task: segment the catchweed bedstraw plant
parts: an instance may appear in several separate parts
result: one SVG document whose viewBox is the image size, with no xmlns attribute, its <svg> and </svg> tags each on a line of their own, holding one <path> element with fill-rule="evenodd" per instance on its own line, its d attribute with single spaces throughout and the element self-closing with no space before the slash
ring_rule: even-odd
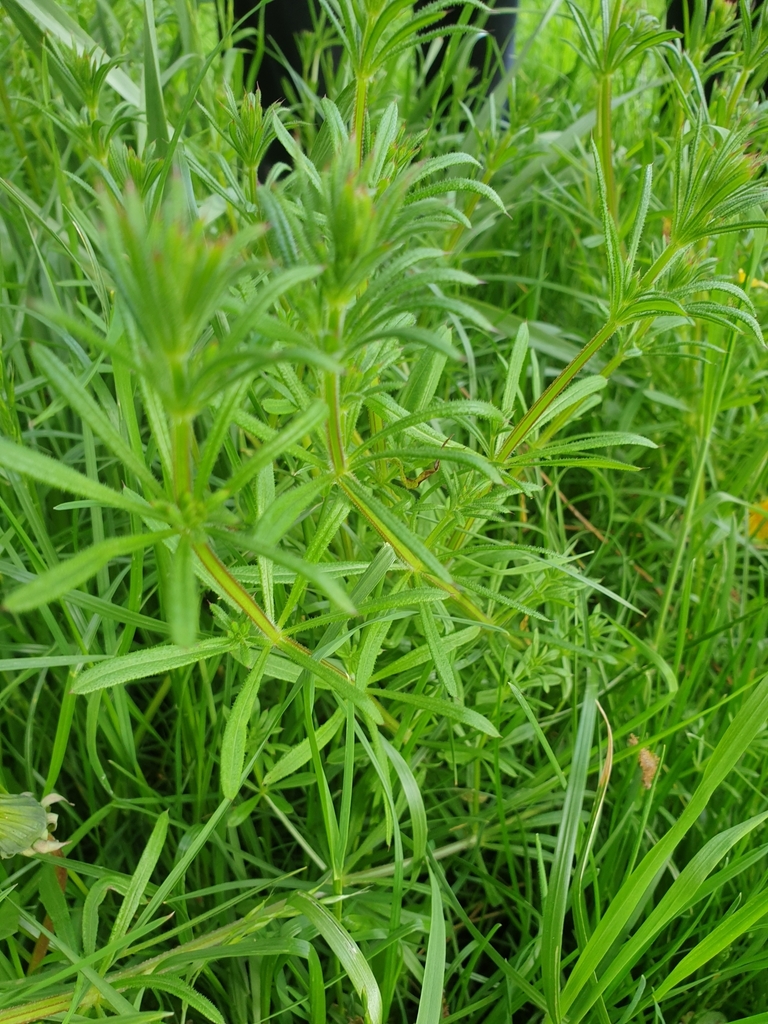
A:
<svg viewBox="0 0 768 1024">
<path fill-rule="evenodd" d="M 329 63 L 323 42 L 335 33 L 337 61 L 323 97 L 302 84 L 300 111 L 262 107 L 259 91 L 245 92 L 233 26 L 217 46 L 208 6 L 143 5 L 140 19 L 79 8 L 6 0 L 3 100 L 12 116 L 2 143 L 2 573 L 4 577 L 2 786 L 31 813 L 60 789 L 71 799 L 58 830 L 69 880 L 62 888 L 47 857 L 9 863 L 0 906 L 0 1024 L 56 1019 L 290 1020 L 643 1022 L 722 1008 L 743 1018 L 767 1005 L 763 965 L 766 681 L 763 557 L 747 529 L 765 467 L 761 298 L 747 283 L 761 278 L 765 200 L 759 45 L 764 19 L 693 19 L 688 50 L 648 12 L 624 4 L 521 13 L 521 61 L 486 102 L 487 81 L 457 75 L 448 95 L 428 69 L 443 48 L 447 67 L 465 67 L 477 35 L 467 20 L 441 27 L 448 4 L 322 0 L 304 54 Z M 709 105 L 702 84 L 715 68 L 702 41 L 727 30 L 729 48 Z M 571 54 L 573 73 L 547 84 L 544 69 Z M 0 816 L 3 851 L 20 846 Z"/>
</svg>

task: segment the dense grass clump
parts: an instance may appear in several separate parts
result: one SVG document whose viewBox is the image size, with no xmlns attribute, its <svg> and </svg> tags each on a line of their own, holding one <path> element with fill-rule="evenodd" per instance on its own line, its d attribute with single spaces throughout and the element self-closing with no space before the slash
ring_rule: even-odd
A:
<svg viewBox="0 0 768 1024">
<path fill-rule="evenodd" d="M 0 567 L 3 607 L 0 634 L 0 1024 L 107 1019 L 149 1021 L 587 1024 L 768 1022 L 768 670 L 766 590 L 768 366 L 763 346 L 768 14 L 718 0 L 690 4 L 683 34 L 666 28 L 661 6 L 533 2 L 520 8 L 512 67 L 480 31 L 489 10 L 476 0 L 446 27 L 447 0 L 319 0 L 283 104 L 266 107 L 243 79 L 243 46 L 256 47 L 254 78 L 265 39 L 242 33 L 227 5 L 193 0 L 3 0 L 0 27 Z"/>
</svg>

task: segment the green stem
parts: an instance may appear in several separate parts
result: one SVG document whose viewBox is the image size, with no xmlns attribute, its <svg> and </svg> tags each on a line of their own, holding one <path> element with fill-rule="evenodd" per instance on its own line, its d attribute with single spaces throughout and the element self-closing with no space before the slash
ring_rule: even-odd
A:
<svg viewBox="0 0 768 1024">
<path fill-rule="evenodd" d="M 346 470 L 346 464 L 341 417 L 340 382 L 338 374 L 332 371 L 326 371 L 324 379 L 324 397 L 329 409 L 329 417 L 327 423 L 327 434 L 332 465 L 337 476 L 343 475 Z"/>
<path fill-rule="evenodd" d="M 273 624 L 265 613 L 247 592 L 231 575 L 207 543 L 197 543 L 192 546 L 201 562 L 224 591 L 242 610 L 273 645 L 278 646 L 284 641 L 283 633 Z"/>
<path fill-rule="evenodd" d="M 598 125 L 598 143 L 603 169 L 603 174 L 606 186 L 606 196 L 608 208 L 613 218 L 617 220 L 617 198 L 615 177 L 613 163 L 612 126 L 612 74 L 606 73 L 601 77 L 599 89 L 597 119 Z"/>
<path fill-rule="evenodd" d="M 670 242 L 670 244 L 664 249 L 641 279 L 639 287 L 641 292 L 651 287 L 658 279 L 667 267 L 671 261 L 680 251 L 683 246 L 678 242 Z"/>
<path fill-rule="evenodd" d="M 358 73 L 357 80 L 355 107 L 354 129 L 357 151 L 357 163 L 358 167 L 362 165 L 363 159 L 363 141 L 367 95 L 367 79 L 362 73 Z"/>
<path fill-rule="evenodd" d="M 619 326 L 615 319 L 611 318 L 606 323 L 563 371 L 557 377 L 533 404 L 510 434 L 499 453 L 499 460 L 506 459 L 526 436 L 551 404 L 563 391 L 578 373 L 613 335 Z"/>
<path fill-rule="evenodd" d="M 174 491 L 177 501 L 182 495 L 191 493 L 191 422 L 187 416 L 183 415 L 178 417 L 174 417 L 172 433 L 174 478 Z"/>
<path fill-rule="evenodd" d="M 741 72 L 737 81 L 733 88 L 731 95 L 728 101 L 727 107 L 726 124 L 731 124 L 734 118 L 737 105 L 742 96 L 748 80 L 751 68 L 744 68 Z"/>
</svg>

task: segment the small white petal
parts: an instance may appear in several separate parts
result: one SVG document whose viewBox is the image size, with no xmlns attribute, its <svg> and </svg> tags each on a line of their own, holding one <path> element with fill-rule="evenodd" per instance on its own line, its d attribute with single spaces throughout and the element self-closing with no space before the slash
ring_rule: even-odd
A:
<svg viewBox="0 0 768 1024">
<path fill-rule="evenodd" d="M 42 839 L 33 844 L 32 852 L 40 853 L 44 854 L 56 852 L 68 844 L 65 842 L 61 842 L 50 840 L 44 840 Z M 28 853 L 28 851 L 23 852 Z"/>
<path fill-rule="evenodd" d="M 45 809 L 58 802 L 64 802 L 71 806 L 75 806 L 60 794 L 51 793 L 39 800 L 41 804 Z"/>
</svg>

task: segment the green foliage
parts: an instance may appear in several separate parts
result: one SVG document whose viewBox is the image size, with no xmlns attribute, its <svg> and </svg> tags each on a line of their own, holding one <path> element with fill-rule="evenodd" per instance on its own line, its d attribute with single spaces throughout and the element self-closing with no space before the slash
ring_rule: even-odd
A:
<svg viewBox="0 0 768 1024">
<path fill-rule="evenodd" d="M 600 1023 L 761 1020 L 767 1003 L 765 870 L 767 682 L 764 521 L 766 484 L 765 108 L 767 13 L 694 0 L 682 36 L 663 27 L 663 11 L 628 3 L 533 5 L 518 13 L 516 64 L 490 90 L 500 62 L 480 31 L 491 8 L 469 1 L 453 26 L 443 21 L 454 0 L 317 0 L 314 31 L 299 40 L 305 75 L 287 104 L 263 108 L 259 88 L 243 79 L 242 34 L 222 4 L 3 0 L 0 157 L 0 565 L 2 577 L 0 791 L 0 1024 L 53 1020 L 363 1021 Z M 54 788 L 69 798 L 55 829 Z"/>
</svg>

